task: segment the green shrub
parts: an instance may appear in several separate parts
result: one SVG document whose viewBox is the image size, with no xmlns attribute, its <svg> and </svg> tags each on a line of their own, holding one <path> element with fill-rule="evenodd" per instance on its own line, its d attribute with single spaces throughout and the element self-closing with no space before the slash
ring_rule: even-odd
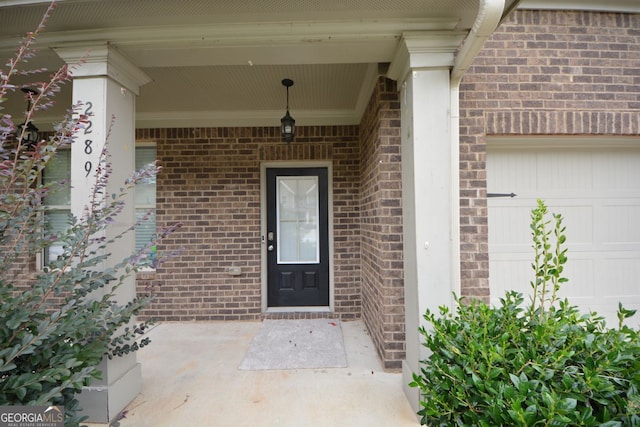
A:
<svg viewBox="0 0 640 427">
<path fill-rule="evenodd" d="M 65 407 L 65 426 L 75 426 L 79 424 L 77 394 L 83 387 L 101 376 L 98 365 L 104 357 L 119 357 L 147 344 L 148 339 L 143 337 L 147 323 L 133 324 L 133 317 L 147 304 L 149 297 L 122 303 L 117 302 L 116 293 L 125 280 L 141 268 L 162 260 L 148 255 L 154 242 L 138 253 L 114 255 L 108 253 L 110 244 L 121 235 L 109 240 L 104 238 L 104 230 L 116 221 L 124 206 L 123 196 L 139 182 L 155 177 L 156 165 L 134 173 L 117 194 L 106 193 L 111 171 L 107 153 L 103 152 L 91 199 L 82 217 L 69 219 L 69 228 L 65 233 L 53 234 L 46 225 L 47 209 L 41 200 L 65 183 L 44 185 L 38 177 L 58 150 L 73 143 L 73 132 L 85 126 L 88 118 L 81 116 L 74 119 L 69 115 L 57 128 L 53 137 L 30 146 L 22 144 L 22 137 L 11 117 L 5 114 L 0 120 L 0 405 L 61 405 Z M 0 69 L 0 108 L 8 93 L 14 92 L 21 87 L 10 82 L 17 75 L 36 76 L 40 70 L 22 70 L 21 66 L 34 55 L 32 44 L 44 24 L 44 20 L 36 32 L 28 33 L 7 65 L 7 69 Z M 46 107 L 61 85 L 70 80 L 67 68 L 63 66 L 46 81 L 31 84 L 39 89 L 32 97 L 24 122 L 31 120 L 35 112 Z M 37 255 L 55 243 L 63 245 L 63 253 L 42 269 L 33 269 Z M 122 233 L 133 232 L 135 226 Z M 105 267 L 107 258 L 111 267 Z"/>
<path fill-rule="evenodd" d="M 525 305 L 523 295 L 509 291 L 495 308 L 476 300 L 468 302 L 457 299 L 458 305 L 454 313 L 442 306 L 438 315 L 428 310 L 424 316 L 428 326 L 419 328 L 430 355 L 422 362 L 420 374 L 415 374 L 411 386 L 421 388 L 421 422 L 430 426 L 633 426 L 640 425 L 640 335 L 638 331 L 623 325 L 623 321 L 635 313 L 620 306 L 618 329 L 608 329 L 604 320 L 595 313 L 583 314 L 566 300 L 560 300 L 558 292 L 563 282 L 562 271 L 567 260 L 562 216 L 554 214 L 554 229 L 548 230 L 551 222 L 546 220 L 547 208 L 541 200 L 532 212 L 532 231 L 535 253 L 532 301 Z"/>
</svg>

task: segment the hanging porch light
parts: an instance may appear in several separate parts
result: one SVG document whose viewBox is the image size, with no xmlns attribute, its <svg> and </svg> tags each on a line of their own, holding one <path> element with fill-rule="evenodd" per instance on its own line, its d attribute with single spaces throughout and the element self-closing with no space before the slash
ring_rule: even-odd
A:
<svg viewBox="0 0 640 427">
<path fill-rule="evenodd" d="M 16 127 L 16 138 L 22 138 L 20 142 L 23 145 L 30 147 L 34 146 L 38 141 L 39 136 L 38 133 L 38 128 L 30 121 L 21 124 Z M 27 96 L 27 111 L 30 111 L 32 107 L 32 98 L 39 93 L 36 90 L 24 87 L 21 89 Z"/>
<path fill-rule="evenodd" d="M 290 115 L 289 110 L 289 88 L 295 83 L 290 79 L 282 79 L 282 85 L 286 87 L 286 114 L 282 117 L 281 122 L 281 132 L 282 136 L 286 143 L 291 143 L 295 136 L 295 119 Z"/>
</svg>

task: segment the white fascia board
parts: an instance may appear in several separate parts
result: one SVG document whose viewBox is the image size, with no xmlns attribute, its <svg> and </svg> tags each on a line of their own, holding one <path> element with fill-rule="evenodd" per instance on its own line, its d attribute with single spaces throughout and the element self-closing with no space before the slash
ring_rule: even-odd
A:
<svg viewBox="0 0 640 427">
<path fill-rule="evenodd" d="M 395 37 L 406 31 L 449 31 L 455 28 L 457 21 L 449 19 L 431 19 L 427 20 L 405 19 L 380 20 L 340 21 L 310 21 L 288 22 L 242 23 L 220 23 L 193 25 L 144 26 L 109 28 L 104 28 L 42 33 L 38 39 L 40 44 L 53 45 L 81 40 L 107 40 L 119 46 L 138 46 L 143 47 L 160 45 L 165 47 L 230 46 L 239 46 L 273 44 L 288 44 L 292 42 L 301 42 L 310 43 L 337 40 L 343 41 Z"/>
<path fill-rule="evenodd" d="M 640 1 L 636 0 L 523 0 L 518 7 L 520 9 L 536 9 L 559 10 L 584 10 L 610 12 L 640 13 Z"/>
</svg>

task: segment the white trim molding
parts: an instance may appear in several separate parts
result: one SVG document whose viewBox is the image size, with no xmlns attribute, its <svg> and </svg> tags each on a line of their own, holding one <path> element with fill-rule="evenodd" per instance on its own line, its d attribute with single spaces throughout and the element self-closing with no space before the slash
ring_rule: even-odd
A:
<svg viewBox="0 0 640 427">
<path fill-rule="evenodd" d="M 334 271 L 335 267 L 334 252 L 334 216 L 332 207 L 334 202 L 333 195 L 333 160 L 317 160 L 269 161 L 260 161 L 260 212 L 261 224 L 260 228 L 261 238 L 261 308 L 263 313 L 272 312 L 288 312 L 293 311 L 316 312 L 335 312 L 335 292 Z M 267 297 L 268 290 L 267 263 L 267 257 L 266 242 L 264 238 L 267 233 L 267 168 L 327 168 L 328 200 L 328 209 L 329 269 L 329 306 L 313 307 L 269 307 Z"/>
<path fill-rule="evenodd" d="M 583 10 L 611 12 L 640 13 L 640 3 L 636 0 L 523 0 L 518 7 L 521 9 L 542 9 L 565 10 Z"/>
<path fill-rule="evenodd" d="M 487 151 L 507 150 L 550 149 L 565 149 L 569 148 L 596 149 L 608 148 L 613 149 L 640 148 L 640 137 L 636 136 L 610 136 L 591 135 L 571 136 L 567 135 L 539 136 L 527 136 L 508 135 L 504 136 L 486 136 Z"/>
</svg>

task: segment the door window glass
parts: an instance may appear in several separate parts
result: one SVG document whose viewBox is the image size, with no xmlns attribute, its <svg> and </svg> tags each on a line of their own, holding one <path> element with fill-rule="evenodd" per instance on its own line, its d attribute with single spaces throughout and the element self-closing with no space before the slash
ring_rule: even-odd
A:
<svg viewBox="0 0 640 427">
<path fill-rule="evenodd" d="M 318 177 L 312 176 L 282 176 L 277 178 L 277 245 L 278 263 L 284 264 L 311 263 L 319 264 L 319 216 Z"/>
</svg>

